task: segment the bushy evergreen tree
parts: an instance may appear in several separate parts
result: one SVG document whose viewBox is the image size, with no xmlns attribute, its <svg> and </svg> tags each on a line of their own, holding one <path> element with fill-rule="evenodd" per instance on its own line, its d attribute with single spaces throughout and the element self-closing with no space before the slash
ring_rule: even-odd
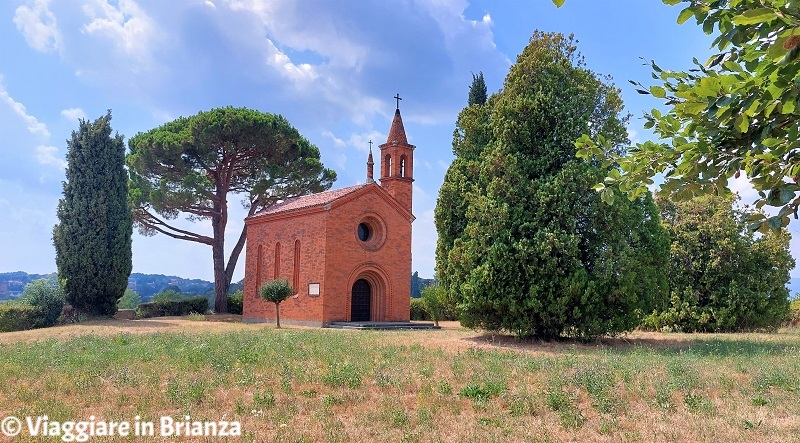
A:
<svg viewBox="0 0 800 443">
<path fill-rule="evenodd" d="M 478 75 L 472 74 L 473 78 L 473 81 L 470 88 L 468 101 L 468 105 L 482 105 L 486 103 L 487 99 L 487 90 L 483 74 L 481 71 Z"/>
<path fill-rule="evenodd" d="M 128 175 L 125 169 L 125 148 L 122 135 L 112 135 L 110 110 L 106 115 L 93 122 L 81 120 L 78 131 L 73 131 L 68 146 L 66 180 L 63 185 L 63 197 L 59 203 L 57 211 L 59 222 L 54 229 L 53 237 L 59 278 L 63 281 L 67 302 L 78 310 L 91 315 L 113 315 L 117 309 L 117 302 L 124 294 L 132 267 L 131 237 L 132 233 L 132 217 L 127 201 Z"/>
<path fill-rule="evenodd" d="M 521 336 L 552 337 L 562 335 L 588 337 L 634 329 L 657 297 L 664 295 L 667 281 L 663 272 L 669 240 L 659 223 L 657 207 L 649 197 L 606 206 L 591 186 L 607 172 L 603 166 L 575 158 L 575 142 L 584 132 L 603 136 L 621 149 L 627 141 L 626 117 L 621 115 L 622 103 L 617 90 L 585 67 L 571 37 L 536 32 L 505 80 L 504 89 L 482 105 L 468 106 L 459 116 L 453 144 L 456 159 L 448 172 L 437 203 L 436 220 L 439 235 L 437 275 L 451 299 L 456 300 L 463 325 L 509 331 Z"/>
<path fill-rule="evenodd" d="M 666 328 L 689 332 L 735 331 L 761 329 L 776 329 L 785 320 L 789 312 L 789 292 L 785 285 L 789 282 L 789 272 L 796 264 L 789 251 L 789 234 L 784 231 L 769 231 L 758 237 L 747 230 L 747 212 L 734 206 L 735 200 L 731 197 L 703 196 L 689 201 L 674 201 L 659 199 L 663 223 L 672 238 L 668 271 L 670 287 L 670 299 L 666 306 L 659 307 L 645 320 L 645 326 L 654 329 Z"/>
</svg>

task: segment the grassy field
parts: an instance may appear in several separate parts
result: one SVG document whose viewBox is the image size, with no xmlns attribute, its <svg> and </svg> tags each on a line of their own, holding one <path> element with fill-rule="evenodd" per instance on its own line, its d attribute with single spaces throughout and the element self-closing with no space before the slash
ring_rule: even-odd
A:
<svg viewBox="0 0 800 443">
<path fill-rule="evenodd" d="M 484 335 L 452 325 L 440 331 L 373 332 L 289 328 L 275 331 L 271 326 L 161 319 L 138 322 L 110 321 L 0 335 L 0 417 L 48 415 L 51 420 L 129 420 L 158 421 L 160 416 L 191 416 L 193 420 L 240 420 L 244 441 L 318 442 L 380 441 L 513 442 L 600 441 L 617 442 L 781 442 L 800 441 L 800 332 L 794 328 L 775 334 L 700 335 L 635 333 L 598 344 L 521 342 L 508 337 Z M 134 441 L 165 441 L 159 437 Z"/>
</svg>

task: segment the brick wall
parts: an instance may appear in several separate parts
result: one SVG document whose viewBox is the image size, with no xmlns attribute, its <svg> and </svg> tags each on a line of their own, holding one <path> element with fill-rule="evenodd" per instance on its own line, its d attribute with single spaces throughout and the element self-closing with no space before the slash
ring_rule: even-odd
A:
<svg viewBox="0 0 800 443">
<path fill-rule="evenodd" d="M 273 278 L 276 271 L 275 244 L 280 241 L 279 277 L 288 279 L 292 284 L 295 278 L 295 241 L 300 239 L 300 257 L 298 294 L 281 303 L 281 319 L 288 323 L 315 324 L 350 320 L 350 301 L 352 284 L 361 277 L 369 282 L 373 293 L 371 318 L 375 321 L 409 321 L 411 261 L 411 223 L 408 217 L 386 200 L 387 196 L 376 184 L 352 196 L 335 201 L 328 210 L 321 208 L 276 215 L 263 219 L 249 220 L 247 226 L 248 241 L 245 257 L 245 282 L 243 316 L 246 320 L 275 319 L 275 306 L 256 296 L 259 284 Z M 361 221 L 371 226 L 373 237 L 367 242 L 360 241 L 356 232 Z M 309 283 L 319 283 L 321 296 L 313 297 L 308 294 Z M 257 260 L 260 246 L 261 260 Z"/>
</svg>

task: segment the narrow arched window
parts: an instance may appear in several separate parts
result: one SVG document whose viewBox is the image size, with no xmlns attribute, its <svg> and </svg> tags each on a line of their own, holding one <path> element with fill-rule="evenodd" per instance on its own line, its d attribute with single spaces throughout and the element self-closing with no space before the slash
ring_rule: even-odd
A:
<svg viewBox="0 0 800 443">
<path fill-rule="evenodd" d="M 260 244 L 257 249 L 256 268 L 256 285 L 257 297 L 258 295 L 258 291 L 260 288 L 262 280 L 262 272 L 263 248 Z"/>
<path fill-rule="evenodd" d="M 277 242 L 275 246 L 275 253 L 274 272 L 273 279 L 278 279 L 280 275 L 280 262 L 281 246 L 280 242 Z"/>
<path fill-rule="evenodd" d="M 400 160 L 400 176 L 402 177 L 406 177 L 406 160 L 405 156 L 402 156 Z"/>
<path fill-rule="evenodd" d="M 392 167 L 393 167 L 391 155 L 387 155 L 386 158 L 386 173 L 383 175 L 389 177 L 393 175 Z"/>
<path fill-rule="evenodd" d="M 300 282 L 300 241 L 299 239 L 295 241 L 294 256 L 293 286 L 295 294 L 299 294 Z"/>
</svg>

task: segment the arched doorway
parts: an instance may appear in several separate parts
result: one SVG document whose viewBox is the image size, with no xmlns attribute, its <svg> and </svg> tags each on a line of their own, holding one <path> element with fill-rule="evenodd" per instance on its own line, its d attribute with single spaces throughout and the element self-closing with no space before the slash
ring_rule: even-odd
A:
<svg viewBox="0 0 800 443">
<path fill-rule="evenodd" d="M 370 321 L 371 305 L 371 285 L 364 279 L 358 279 L 353 285 L 352 289 L 351 310 L 351 321 L 355 322 L 362 321 Z"/>
</svg>

